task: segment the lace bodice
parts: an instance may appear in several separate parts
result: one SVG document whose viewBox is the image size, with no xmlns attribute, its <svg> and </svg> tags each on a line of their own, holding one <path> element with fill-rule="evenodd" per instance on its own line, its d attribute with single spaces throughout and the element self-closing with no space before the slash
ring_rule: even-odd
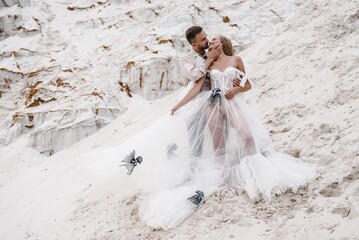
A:
<svg viewBox="0 0 359 240">
<path fill-rule="evenodd" d="M 241 81 L 240 86 L 243 88 L 247 80 L 247 75 L 241 71 L 236 68 L 232 67 L 227 67 L 223 72 L 217 69 L 213 69 L 209 71 L 211 82 L 211 87 L 212 89 L 217 88 L 223 88 L 228 89 L 233 87 L 232 80 L 237 78 L 242 80 Z"/>
</svg>

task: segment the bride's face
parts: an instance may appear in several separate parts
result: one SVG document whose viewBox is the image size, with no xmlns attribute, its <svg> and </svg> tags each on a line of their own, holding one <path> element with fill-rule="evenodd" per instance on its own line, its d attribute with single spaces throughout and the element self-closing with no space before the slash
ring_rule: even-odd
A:
<svg viewBox="0 0 359 240">
<path fill-rule="evenodd" d="M 222 44 L 221 41 L 220 36 L 215 36 L 210 43 L 210 45 L 219 45 L 217 44 L 221 45 Z"/>
<path fill-rule="evenodd" d="M 216 36 L 212 39 L 213 40 L 209 42 L 209 50 L 210 50 L 219 45 L 223 45 L 222 46 L 224 45 L 222 44 L 220 36 Z"/>
</svg>

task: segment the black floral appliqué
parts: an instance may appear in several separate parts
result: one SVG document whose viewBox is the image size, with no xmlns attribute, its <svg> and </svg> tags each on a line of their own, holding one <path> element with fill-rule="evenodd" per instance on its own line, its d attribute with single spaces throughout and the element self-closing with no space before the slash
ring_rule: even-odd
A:
<svg viewBox="0 0 359 240">
<path fill-rule="evenodd" d="M 168 145 L 167 148 L 167 158 L 170 159 L 175 158 L 177 156 L 176 151 L 178 147 L 176 143 L 172 143 Z"/>
<path fill-rule="evenodd" d="M 203 199 L 204 197 L 204 193 L 202 191 L 198 190 L 196 191 L 196 195 L 193 196 L 188 198 L 188 200 L 197 206 L 198 206 Z"/>
<path fill-rule="evenodd" d="M 139 155 L 136 159 L 135 156 L 135 150 L 133 150 L 130 154 L 125 157 L 121 162 L 124 162 L 124 164 L 120 164 L 119 166 L 124 166 L 126 167 L 128 171 L 127 174 L 130 175 L 133 171 L 136 165 L 141 164 L 143 162 L 143 158 L 140 156 Z"/>
<path fill-rule="evenodd" d="M 220 95 L 221 89 L 219 88 L 214 88 L 212 91 L 212 93 L 208 100 L 209 102 L 210 107 L 213 108 L 215 104 L 219 102 L 221 106 L 221 93 Z"/>
</svg>

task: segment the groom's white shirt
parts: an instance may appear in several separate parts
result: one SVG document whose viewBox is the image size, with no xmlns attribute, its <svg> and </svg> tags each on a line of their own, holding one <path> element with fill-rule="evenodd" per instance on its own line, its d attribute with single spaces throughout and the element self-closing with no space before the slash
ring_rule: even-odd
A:
<svg viewBox="0 0 359 240">
<path fill-rule="evenodd" d="M 190 81 L 197 81 L 204 76 L 206 76 L 205 65 L 205 60 L 203 56 L 202 56 L 191 48 L 190 52 L 184 55 L 180 56 L 179 62 L 182 74 L 184 78 L 186 86 Z M 210 81 L 207 77 L 200 91 L 207 91 L 211 89 L 210 85 Z"/>
</svg>

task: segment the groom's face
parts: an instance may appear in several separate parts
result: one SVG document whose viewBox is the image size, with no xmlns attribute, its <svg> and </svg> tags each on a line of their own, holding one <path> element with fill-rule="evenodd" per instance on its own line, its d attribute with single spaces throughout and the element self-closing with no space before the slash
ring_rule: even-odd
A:
<svg viewBox="0 0 359 240">
<path fill-rule="evenodd" d="M 199 33 L 196 36 L 196 40 L 193 44 L 192 42 L 192 46 L 203 50 L 208 48 L 209 44 L 209 39 L 208 41 L 207 34 L 203 31 Z"/>
</svg>

